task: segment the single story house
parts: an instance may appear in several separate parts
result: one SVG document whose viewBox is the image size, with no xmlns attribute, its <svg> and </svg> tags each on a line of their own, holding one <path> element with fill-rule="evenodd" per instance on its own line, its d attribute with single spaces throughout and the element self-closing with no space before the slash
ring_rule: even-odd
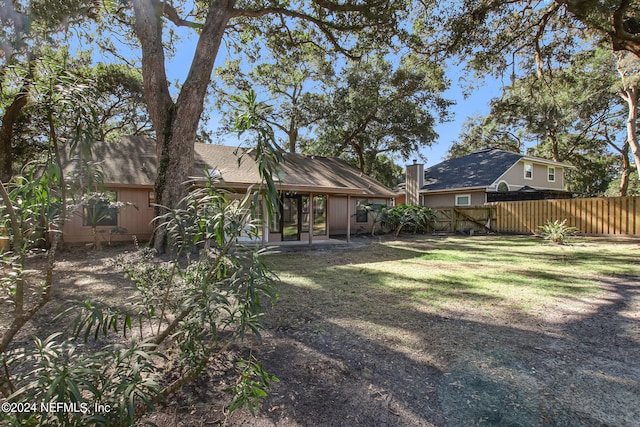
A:
<svg viewBox="0 0 640 427">
<path fill-rule="evenodd" d="M 393 205 L 394 192 L 339 158 L 283 153 L 284 159 L 273 176 L 281 195 L 278 217 L 265 219 L 261 233 L 262 243 L 289 241 L 308 241 L 328 239 L 330 235 L 350 235 L 355 232 L 369 230 L 372 222 L 366 210 L 358 209 L 362 204 Z M 101 188 L 114 200 L 135 205 L 122 208 L 105 218 L 100 218 L 96 228 L 110 239 L 116 241 L 132 240 L 134 234 L 138 240 L 149 240 L 153 231 L 151 223 L 154 216 L 154 183 L 157 166 L 156 145 L 154 140 L 144 137 L 130 136 L 113 143 L 99 142 L 94 144 L 90 158 L 81 160 L 77 154 L 74 159 L 64 159 L 66 176 L 80 180 L 79 166 L 93 161 L 101 175 Z M 204 182 L 207 171 L 221 178 L 220 187 L 242 195 L 260 180 L 252 149 L 196 143 L 193 179 Z M 93 228 L 90 222 L 92 209 L 84 206 L 82 213 L 70 219 L 64 226 L 64 241 L 69 242 L 93 242 Z"/>
<path fill-rule="evenodd" d="M 490 202 L 524 200 L 569 198 L 573 195 L 565 189 L 565 172 L 574 167 L 568 164 L 493 148 L 488 148 L 461 157 L 447 160 L 425 169 L 423 165 L 416 162 L 406 168 L 406 203 L 434 207 L 467 206 L 479 206 Z"/>
</svg>

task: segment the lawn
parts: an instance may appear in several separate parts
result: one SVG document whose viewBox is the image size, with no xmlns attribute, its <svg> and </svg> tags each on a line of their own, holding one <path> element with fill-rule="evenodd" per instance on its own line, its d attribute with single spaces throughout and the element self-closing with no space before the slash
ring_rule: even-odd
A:
<svg viewBox="0 0 640 427">
<path fill-rule="evenodd" d="M 150 415 L 147 420 L 161 427 L 202 425 L 301 426 L 469 426 L 481 425 L 522 426 L 637 426 L 640 414 L 640 242 L 626 239 L 575 238 L 570 246 L 557 246 L 533 237 L 475 236 L 408 236 L 398 239 L 387 236 L 379 238 L 362 237 L 347 245 L 273 249 L 265 260 L 279 276 L 279 301 L 265 312 L 263 341 L 248 340 L 219 357 L 199 379 Z M 60 287 L 53 300 L 19 339 L 27 342 L 34 331 L 44 336 L 65 326 L 51 323 L 51 318 L 68 298 L 92 298 L 116 304 L 125 300 L 133 290 L 113 261 L 132 248 L 115 247 L 96 252 L 74 251 L 62 253 L 57 265 L 56 279 Z M 223 391 L 235 378 L 228 360 L 255 356 L 268 372 L 278 377 L 255 418 L 240 410 L 228 417 L 224 409 L 231 399 Z"/>
<path fill-rule="evenodd" d="M 637 241 L 596 238 L 575 238 L 571 245 L 557 246 L 533 237 L 463 236 L 435 237 L 413 236 L 401 239 L 385 238 L 363 246 L 271 254 L 266 258 L 280 277 L 280 300 L 265 316 L 266 332 L 264 344 L 254 350 L 267 370 L 280 378 L 256 421 L 234 414 L 230 424 L 281 425 L 437 425 L 460 426 L 478 425 L 569 426 L 601 425 L 634 426 L 640 418 L 640 284 L 639 245 Z"/>
<path fill-rule="evenodd" d="M 337 295 L 353 294 L 349 302 L 356 306 L 391 306 L 427 310 L 438 313 L 460 309 L 498 316 L 518 312 L 533 314 L 545 306 L 559 300 L 584 296 L 594 296 L 603 291 L 597 280 L 601 277 L 619 274 L 640 275 L 640 265 L 637 261 L 640 251 L 638 245 L 600 239 L 575 239 L 571 245 L 555 245 L 530 237 L 479 237 L 414 238 L 386 241 L 359 249 L 340 252 L 305 252 L 273 255 L 269 259 L 283 284 L 295 287 L 299 291 L 323 291 L 330 300 Z"/>
</svg>

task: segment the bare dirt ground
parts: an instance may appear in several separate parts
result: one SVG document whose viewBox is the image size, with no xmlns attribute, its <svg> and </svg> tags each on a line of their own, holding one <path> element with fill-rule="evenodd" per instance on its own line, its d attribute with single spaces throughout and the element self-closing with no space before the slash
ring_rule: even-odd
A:
<svg viewBox="0 0 640 427">
<path fill-rule="evenodd" d="M 463 311 L 455 315 L 439 315 L 426 311 L 402 309 L 391 301 L 380 306 L 354 306 L 345 302 L 352 296 L 333 297 L 329 306 L 324 295 L 285 286 L 280 291 L 281 299 L 265 318 L 266 329 L 262 343 L 247 342 L 231 350 L 214 368 L 145 420 L 161 426 L 374 426 L 640 426 L 640 278 L 632 276 L 601 277 L 602 294 L 597 297 L 566 299 L 538 311 L 535 317 L 523 316 L 492 323 Z M 76 251 L 62 253 L 57 266 L 58 290 L 54 301 L 22 332 L 20 340 L 27 341 L 30 333 L 51 328 L 48 321 L 64 299 L 102 296 L 111 302 L 123 300 L 132 288 L 113 263 L 115 256 L 132 248 L 111 248 L 95 253 Z M 222 391 L 233 378 L 229 361 L 252 351 L 267 372 L 279 377 L 255 418 L 243 410 L 226 417 L 224 409 L 231 399 Z M 330 263 L 340 263 L 350 249 L 340 247 L 318 251 Z M 362 325 L 373 322 L 378 325 L 377 334 Z M 364 242 L 355 250 L 366 250 Z"/>
</svg>

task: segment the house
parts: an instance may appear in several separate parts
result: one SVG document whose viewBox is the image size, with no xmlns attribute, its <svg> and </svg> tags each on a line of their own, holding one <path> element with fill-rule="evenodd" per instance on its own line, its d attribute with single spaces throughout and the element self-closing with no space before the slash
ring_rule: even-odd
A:
<svg viewBox="0 0 640 427">
<path fill-rule="evenodd" d="M 329 239 L 329 235 L 349 235 L 358 230 L 370 230 L 371 222 L 366 210 L 358 209 L 362 204 L 389 205 L 393 203 L 394 192 L 338 158 L 285 153 L 283 162 L 278 167 L 273 177 L 282 197 L 277 217 L 265 219 L 261 233 L 262 243 L 289 241 L 309 241 Z M 146 137 L 129 136 L 116 143 L 95 143 L 90 157 L 81 162 L 77 155 L 74 159 L 64 159 L 66 175 L 79 179 L 84 175 L 78 171 L 78 165 L 95 162 L 102 176 L 102 187 L 111 199 L 132 204 L 100 219 L 96 229 L 110 239 L 124 241 L 133 239 L 147 240 L 151 237 L 155 198 L 153 190 L 157 166 L 155 141 Z M 234 147 L 196 143 L 193 176 L 193 180 L 204 182 L 207 171 L 221 178 L 220 187 L 240 195 L 260 181 L 253 150 Z M 93 242 L 93 228 L 89 221 L 92 211 L 91 207 L 84 207 L 82 214 L 72 218 L 64 226 L 64 242 Z"/>
<path fill-rule="evenodd" d="M 425 169 L 423 165 L 416 162 L 407 166 L 406 201 L 410 204 L 417 204 L 432 207 L 467 206 L 478 206 L 489 202 L 502 201 L 568 198 L 573 195 L 565 190 L 565 172 L 573 167 L 567 164 L 493 148 L 488 148 L 458 158 L 450 159 Z"/>
</svg>

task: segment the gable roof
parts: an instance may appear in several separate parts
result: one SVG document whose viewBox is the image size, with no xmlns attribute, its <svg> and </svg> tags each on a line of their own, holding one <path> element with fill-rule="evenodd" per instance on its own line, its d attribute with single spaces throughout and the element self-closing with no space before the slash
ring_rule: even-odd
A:
<svg viewBox="0 0 640 427">
<path fill-rule="evenodd" d="M 424 172 L 424 184 L 421 190 L 432 191 L 437 191 L 467 188 L 483 188 L 491 186 L 494 182 L 521 159 L 564 167 L 570 167 L 569 165 L 544 159 L 493 148 L 488 148 L 461 157 L 447 160 L 428 168 Z"/>
<path fill-rule="evenodd" d="M 393 191 L 339 158 L 283 153 L 284 160 L 274 173 L 274 179 L 281 191 L 309 191 L 370 196 L 394 197 Z M 101 142 L 93 144 L 91 157 L 98 160 L 105 185 L 134 185 L 153 186 L 157 168 L 157 162 L 155 141 L 149 138 L 137 136 L 127 136 L 114 143 Z M 197 180 L 205 179 L 204 171 L 208 169 L 217 173 L 225 184 L 235 187 L 246 187 L 261 182 L 255 162 L 255 151 L 251 149 L 209 144 L 196 143 L 192 177 Z M 63 163 L 68 175 L 74 167 L 73 159 L 64 159 Z"/>
</svg>

